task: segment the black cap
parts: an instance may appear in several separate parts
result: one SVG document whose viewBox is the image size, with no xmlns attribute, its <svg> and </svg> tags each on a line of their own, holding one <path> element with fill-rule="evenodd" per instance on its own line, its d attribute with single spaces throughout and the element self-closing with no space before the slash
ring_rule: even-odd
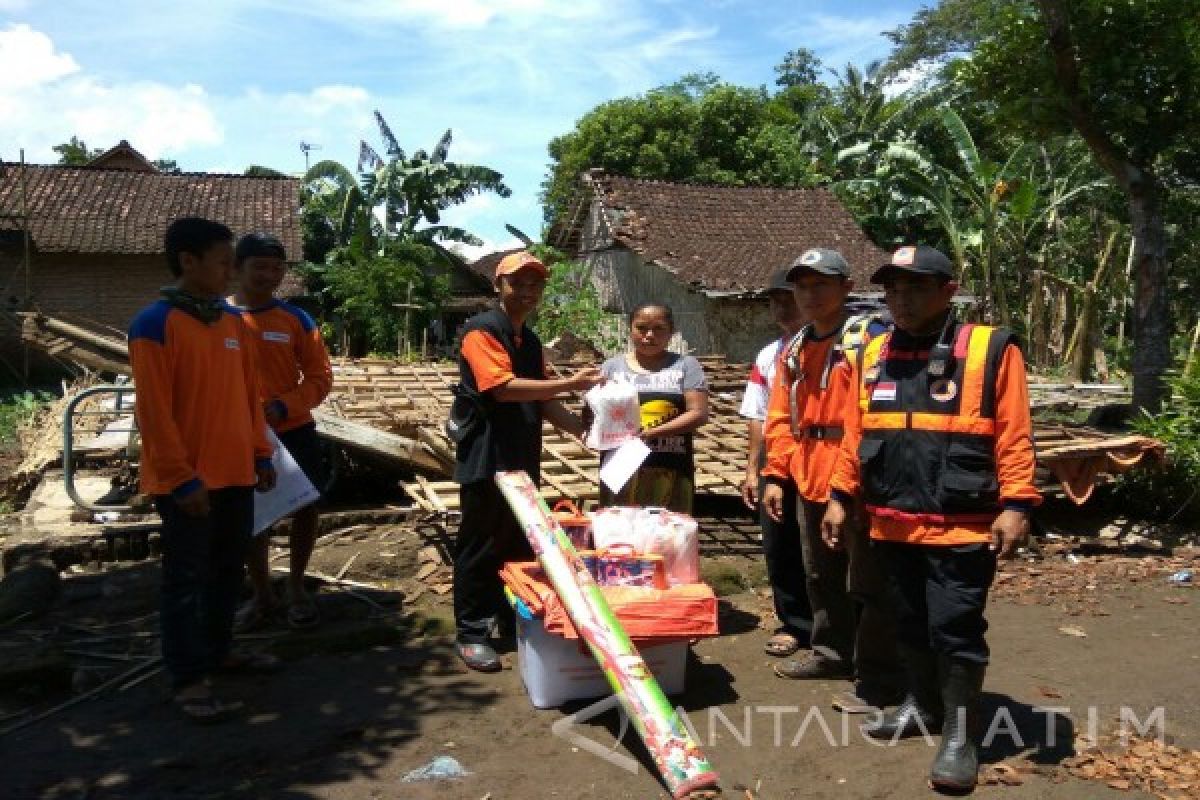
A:
<svg viewBox="0 0 1200 800">
<path fill-rule="evenodd" d="M 768 294 L 779 291 L 791 293 L 792 287 L 788 280 L 788 268 L 784 267 L 773 272 L 764 291 Z"/>
<path fill-rule="evenodd" d="M 913 274 L 942 276 L 950 280 L 956 279 L 956 270 L 952 261 L 944 254 L 935 248 L 923 245 L 899 247 L 892 255 L 890 262 L 879 267 L 871 276 L 871 283 L 882 283 L 897 272 L 908 272 Z"/>
<path fill-rule="evenodd" d="M 802 271 L 809 271 L 824 275 L 850 278 L 850 267 L 844 258 L 838 251 L 824 248 L 811 248 L 805 252 L 791 264 L 787 272 L 787 280 L 794 281 Z"/>
</svg>

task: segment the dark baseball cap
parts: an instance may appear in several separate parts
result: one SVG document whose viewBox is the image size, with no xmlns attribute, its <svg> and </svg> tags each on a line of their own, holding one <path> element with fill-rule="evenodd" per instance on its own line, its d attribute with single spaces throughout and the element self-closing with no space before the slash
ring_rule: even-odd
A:
<svg viewBox="0 0 1200 800">
<path fill-rule="evenodd" d="M 779 291 L 791 293 L 792 287 L 788 280 L 789 268 L 785 267 L 773 272 L 764 291 L 767 294 Z"/>
<path fill-rule="evenodd" d="M 806 251 L 789 266 L 786 275 L 787 281 L 793 281 L 804 271 L 811 271 L 819 274 L 846 278 L 850 278 L 850 267 L 844 258 L 838 251 L 824 248 L 812 248 Z"/>
<path fill-rule="evenodd" d="M 957 276 L 953 262 L 944 254 L 935 248 L 923 245 L 899 247 L 892 255 L 890 262 L 879 267 L 871 276 L 871 282 L 877 284 L 885 282 L 888 278 L 898 272 L 907 272 L 912 274 L 941 276 L 953 281 Z"/>
</svg>

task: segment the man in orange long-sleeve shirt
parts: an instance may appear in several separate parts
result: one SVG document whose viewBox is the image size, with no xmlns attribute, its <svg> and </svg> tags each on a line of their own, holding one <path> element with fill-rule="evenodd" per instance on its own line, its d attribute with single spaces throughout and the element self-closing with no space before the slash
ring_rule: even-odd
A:
<svg viewBox="0 0 1200 800">
<path fill-rule="evenodd" d="M 241 313 L 254 338 L 263 413 L 285 448 L 319 491 L 327 481 L 326 459 L 311 411 L 323 401 L 333 385 L 330 357 L 315 323 L 304 310 L 273 297 L 287 273 L 286 251 L 278 238 L 261 232 L 244 235 L 235 248 L 236 293 L 228 299 Z M 311 504 L 293 514 L 289 535 L 289 572 L 286 595 L 286 622 L 295 629 L 310 628 L 319 622 L 319 613 L 314 598 L 305 590 L 304 577 L 317 535 L 318 515 L 317 504 Z M 256 629 L 270 620 L 280 606 L 271 584 L 268 562 L 269 531 L 252 541 L 247 565 L 255 596 L 238 612 L 236 626 L 239 631 Z"/>
<path fill-rule="evenodd" d="M 974 787 L 978 768 L 976 745 L 978 704 L 989 656 L 984 612 L 998 557 L 1011 557 L 1030 529 L 1029 515 L 1041 499 L 1033 483 L 1035 463 L 1024 361 L 1012 335 L 1005 330 L 957 322 L 950 303 L 958 287 L 952 262 L 936 249 L 923 246 L 899 248 L 871 279 L 883 284 L 896 331 L 869 344 L 856 363 L 851 384 L 857 397 L 847 406 L 842 443 L 832 482 L 832 497 L 822 525 L 824 539 L 833 546 L 843 539 L 849 508 L 860 495 L 871 519 L 871 536 L 889 574 L 889 593 L 897 618 L 897 634 L 910 687 L 904 703 L 863 730 L 878 738 L 897 738 L 941 729 L 942 739 L 929 776 L 935 789 L 964 790 Z"/>
<path fill-rule="evenodd" d="M 793 481 L 798 490 L 804 575 L 812 614 L 811 655 L 806 659 L 784 661 L 774 667 L 779 676 L 794 679 L 854 678 L 854 691 L 841 694 L 834 703 L 840 710 L 860 714 L 895 701 L 899 692 L 898 666 L 890 617 L 881 598 L 883 577 L 867 547 L 866 526 L 856 525 L 842 550 L 829 549 L 821 540 L 820 525 L 829 497 L 829 485 L 841 441 L 843 409 L 851 396 L 851 362 L 868 339 L 884 329 L 867 317 L 849 317 L 844 304 L 853 285 L 846 260 L 836 251 L 814 247 L 795 261 L 787 273 L 801 314 L 813 321 L 785 346 L 772 385 L 764 433 L 768 454 L 763 474 L 767 482 L 763 503 L 771 517 L 781 517 L 785 482 Z"/>
<path fill-rule="evenodd" d="M 240 316 L 221 299 L 230 277 L 233 259 L 232 233 L 225 225 L 201 218 L 182 218 L 169 225 L 164 239 L 168 265 L 178 284 L 163 290 L 163 298 L 137 313 L 129 330 L 129 349 L 136 390 L 136 416 L 142 439 L 140 478 L 143 492 L 153 496 L 162 520 L 162 607 L 160 616 L 163 658 L 181 711 L 199 721 L 215 721 L 235 712 L 239 705 L 222 703 L 213 696 L 205 678 L 215 670 L 273 667 L 266 659 L 231 652 L 232 626 L 253 519 L 253 489 L 269 490 L 275 479 L 252 355 L 253 341 Z"/>
</svg>

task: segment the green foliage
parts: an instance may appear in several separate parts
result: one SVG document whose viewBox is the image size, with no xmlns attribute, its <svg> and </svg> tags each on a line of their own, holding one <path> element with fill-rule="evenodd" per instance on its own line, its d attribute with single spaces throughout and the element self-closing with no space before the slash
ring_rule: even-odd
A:
<svg viewBox="0 0 1200 800">
<path fill-rule="evenodd" d="M 568 332 L 591 343 L 601 350 L 613 349 L 621 343 L 611 324 L 612 315 L 605 311 L 594 283 L 589 280 L 587 264 L 566 260 L 561 252 L 545 246 L 532 246 L 531 250 L 550 268 L 550 275 L 544 295 L 533 322 L 533 328 L 544 343 Z"/>
<path fill-rule="evenodd" d="M 1161 470 L 1137 469 L 1121 476 L 1117 488 L 1117 498 L 1123 508 L 1156 520 L 1179 520 L 1200 521 L 1200 427 L 1200 373 L 1170 380 L 1173 398 L 1164 411 L 1154 415 L 1144 414 L 1133 421 L 1136 432 L 1162 441 L 1167 447 L 1167 465 Z"/>
<path fill-rule="evenodd" d="M 1070 0 L 1070 28 L 1080 72 L 1080 90 L 1096 125 L 1127 154 L 1130 162 L 1148 169 L 1159 165 L 1160 156 L 1191 148 L 1200 134 L 1200 105 L 1194 101 L 1200 93 L 1200 0 Z M 1061 86 L 1057 84 L 1046 40 L 1047 33 L 1037 2 L 1010 2 L 993 19 L 996 28 L 979 45 L 962 74 L 963 80 L 1004 112 L 1006 121 L 1020 128 L 1040 132 L 1062 131 L 1066 123 Z M 1200 173 L 1191 173 L 1190 179 L 1200 178 Z"/>
<path fill-rule="evenodd" d="M 551 171 L 542 185 L 546 219 L 551 221 L 566 208 L 577 188 L 579 177 L 586 169 L 600 168 L 629 177 L 725 185 L 812 186 L 818 181 L 809 152 L 797 134 L 800 124 L 799 112 L 821 95 L 815 92 L 771 96 L 763 89 L 740 87 L 720 82 L 711 74 L 686 76 L 676 83 L 636 96 L 617 99 L 599 105 L 579 120 L 572 131 L 550 141 Z"/>
<path fill-rule="evenodd" d="M 6 395 L 0 399 L 0 447 L 9 446 L 15 443 L 17 431 L 28 422 L 45 406 L 54 399 L 54 395 L 40 390 L 34 391 L 26 390 Z"/>
<path fill-rule="evenodd" d="M 352 338 L 361 340 L 371 352 L 395 353 L 407 318 L 411 323 L 410 333 L 423 329 L 437 313 L 449 293 L 449 281 L 436 267 L 436 255 L 432 248 L 415 242 L 391 241 L 378 253 L 365 252 L 351 245 L 332 252 L 321 274 L 328 295 L 334 302 L 334 307 L 352 331 Z M 417 307 L 408 314 L 394 304 L 410 302 Z"/>
<path fill-rule="evenodd" d="M 89 149 L 86 143 L 73 135 L 69 141 L 52 147 L 52 151 L 59 155 L 58 165 L 81 166 L 87 164 L 90 160 L 106 152 L 101 149 Z"/>
<path fill-rule="evenodd" d="M 286 174 L 273 168 L 261 165 L 250 165 L 244 170 L 243 175 L 247 177 L 259 177 L 280 178 L 287 177 Z"/>
<path fill-rule="evenodd" d="M 811 49 L 801 47 L 788 52 L 781 63 L 774 67 L 777 85 L 784 88 L 812 85 L 818 83 L 823 66 L 821 61 Z"/>
<path fill-rule="evenodd" d="M 163 158 L 161 159 L 156 159 L 151 162 L 161 173 L 168 174 L 182 174 L 183 170 L 179 166 L 176 160 Z"/>
</svg>

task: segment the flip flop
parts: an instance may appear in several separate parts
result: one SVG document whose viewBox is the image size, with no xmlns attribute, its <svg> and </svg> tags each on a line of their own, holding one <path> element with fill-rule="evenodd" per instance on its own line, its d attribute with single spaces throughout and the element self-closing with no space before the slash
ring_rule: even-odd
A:
<svg viewBox="0 0 1200 800">
<path fill-rule="evenodd" d="M 226 721 L 238 715 L 245 706 L 241 701 L 232 701 L 224 702 L 219 700 L 211 694 L 206 694 L 192 697 L 175 696 L 174 701 L 178 709 L 191 721 L 198 724 L 214 724 Z"/>
<path fill-rule="evenodd" d="M 487 644 L 475 643 L 456 643 L 456 652 L 469 669 L 481 672 L 497 672 L 502 669 L 502 665 L 494 649 Z"/>
<path fill-rule="evenodd" d="M 784 632 L 778 632 L 769 638 L 764 648 L 766 654 L 777 657 L 786 657 L 794 653 L 800 649 L 800 642 L 794 635 Z"/>
</svg>

